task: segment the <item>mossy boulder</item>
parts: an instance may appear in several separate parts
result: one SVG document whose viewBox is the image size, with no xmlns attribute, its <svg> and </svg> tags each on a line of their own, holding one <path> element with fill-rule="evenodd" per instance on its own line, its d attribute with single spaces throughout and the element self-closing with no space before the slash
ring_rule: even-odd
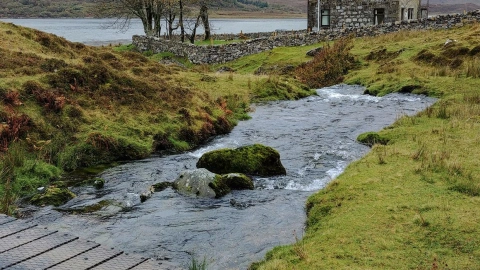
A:
<svg viewBox="0 0 480 270">
<path fill-rule="evenodd" d="M 30 201 L 32 204 L 40 206 L 48 205 L 59 206 L 63 204 L 76 197 L 76 195 L 66 188 L 50 187 L 48 188 L 47 188 L 45 192 L 41 194 L 37 194 L 32 197 Z"/>
<path fill-rule="evenodd" d="M 237 173 L 233 174 L 219 175 L 211 172 L 203 168 L 199 169 L 185 171 L 174 181 L 172 185 L 180 194 L 193 195 L 200 197 L 213 198 L 220 198 L 231 192 L 231 190 L 253 189 L 254 185 L 252 179 L 246 175 Z"/>
<path fill-rule="evenodd" d="M 222 149 L 209 152 L 203 155 L 196 164 L 197 168 L 205 168 L 212 172 L 219 174 L 237 173 L 241 173 L 249 175 L 267 176 L 280 175 L 285 175 L 286 171 L 281 162 L 279 153 L 274 149 L 270 147 L 258 144 L 255 144 L 234 149 Z"/>
<path fill-rule="evenodd" d="M 376 144 L 380 144 L 385 145 L 389 142 L 389 139 L 382 136 L 376 132 L 367 132 L 362 134 L 361 134 L 357 137 L 357 141 L 370 147 L 371 147 Z"/>
<path fill-rule="evenodd" d="M 235 190 L 241 190 L 248 189 L 253 190 L 254 186 L 253 182 L 251 178 L 244 174 L 238 173 L 232 173 L 228 174 L 222 175 L 222 180 L 230 189 Z"/>
</svg>

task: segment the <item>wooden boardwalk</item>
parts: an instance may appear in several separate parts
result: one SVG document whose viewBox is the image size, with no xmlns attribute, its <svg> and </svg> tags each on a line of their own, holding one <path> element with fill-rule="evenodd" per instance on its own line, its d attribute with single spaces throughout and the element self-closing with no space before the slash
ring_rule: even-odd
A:
<svg viewBox="0 0 480 270">
<path fill-rule="evenodd" d="M 96 243 L 90 241 L 82 240 L 72 235 L 49 230 L 35 224 L 28 224 L 20 220 L 4 215 L 0 214 L 0 269 L 17 270 L 31 270 L 43 269 L 66 270 L 94 269 L 97 270 L 124 270 L 128 269 L 141 270 L 161 269 L 153 260 L 138 256 L 125 254 L 121 251 L 103 247 Z"/>
</svg>

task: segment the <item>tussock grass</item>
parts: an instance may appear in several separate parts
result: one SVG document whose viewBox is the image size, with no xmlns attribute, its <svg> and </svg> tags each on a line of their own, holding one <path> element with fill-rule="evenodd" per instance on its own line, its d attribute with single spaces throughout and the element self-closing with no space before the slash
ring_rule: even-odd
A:
<svg viewBox="0 0 480 270">
<path fill-rule="evenodd" d="M 475 71 L 478 60 L 477 48 L 480 44 L 478 37 L 479 23 L 449 30 L 401 32 L 378 37 L 355 39 L 351 52 L 358 61 L 357 69 L 349 72 L 345 77 L 346 82 L 365 85 L 369 94 L 382 95 L 398 91 L 429 94 L 441 98 L 436 104 L 413 117 L 402 116 L 391 126 L 379 132 L 378 136 L 390 139 L 388 144 L 374 146 L 371 152 L 362 159 L 351 164 L 346 171 L 324 189 L 309 198 L 306 208 L 308 216 L 306 233 L 303 241 L 308 260 L 299 260 L 297 253 L 298 245 L 277 247 L 266 255 L 265 261 L 253 264 L 252 269 L 480 269 L 480 231 L 478 226 L 480 213 L 480 169 L 477 162 L 480 157 L 480 138 L 479 81 Z M 444 45 L 447 38 L 458 41 L 448 46 Z M 439 66 L 436 61 L 444 61 Z"/>
</svg>

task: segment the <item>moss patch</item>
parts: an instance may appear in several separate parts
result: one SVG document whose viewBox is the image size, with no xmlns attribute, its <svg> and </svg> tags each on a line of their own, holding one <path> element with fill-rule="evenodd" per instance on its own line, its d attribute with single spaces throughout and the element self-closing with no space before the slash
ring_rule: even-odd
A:
<svg viewBox="0 0 480 270">
<path fill-rule="evenodd" d="M 389 141 L 389 139 L 382 136 L 376 132 L 368 132 L 361 134 L 357 137 L 357 141 L 363 144 L 367 145 L 371 147 L 375 144 L 379 144 L 386 145 Z"/>
<path fill-rule="evenodd" d="M 264 146 L 259 144 L 246 146 L 235 149 L 221 149 L 204 154 L 197 163 L 197 168 L 205 168 L 212 172 L 220 174 L 235 173 L 242 173 L 250 175 L 268 176 L 277 175 L 285 175 L 286 171 L 281 163 L 279 153 L 271 147 Z"/>
<path fill-rule="evenodd" d="M 51 205 L 55 206 L 59 206 L 63 204 L 76 197 L 76 195 L 69 190 L 65 188 L 50 187 L 42 194 L 37 194 L 32 197 L 30 201 L 33 204 L 39 206 Z"/>
</svg>

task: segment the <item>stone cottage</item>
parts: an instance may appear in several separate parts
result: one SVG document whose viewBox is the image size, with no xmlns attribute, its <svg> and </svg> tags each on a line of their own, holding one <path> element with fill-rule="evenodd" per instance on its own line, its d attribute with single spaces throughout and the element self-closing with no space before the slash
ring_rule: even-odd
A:
<svg viewBox="0 0 480 270">
<path fill-rule="evenodd" d="M 313 30 L 347 28 L 359 27 L 399 21 L 420 19 L 428 16 L 428 4 L 422 6 L 422 0 L 308 0 L 308 29 Z"/>
</svg>

